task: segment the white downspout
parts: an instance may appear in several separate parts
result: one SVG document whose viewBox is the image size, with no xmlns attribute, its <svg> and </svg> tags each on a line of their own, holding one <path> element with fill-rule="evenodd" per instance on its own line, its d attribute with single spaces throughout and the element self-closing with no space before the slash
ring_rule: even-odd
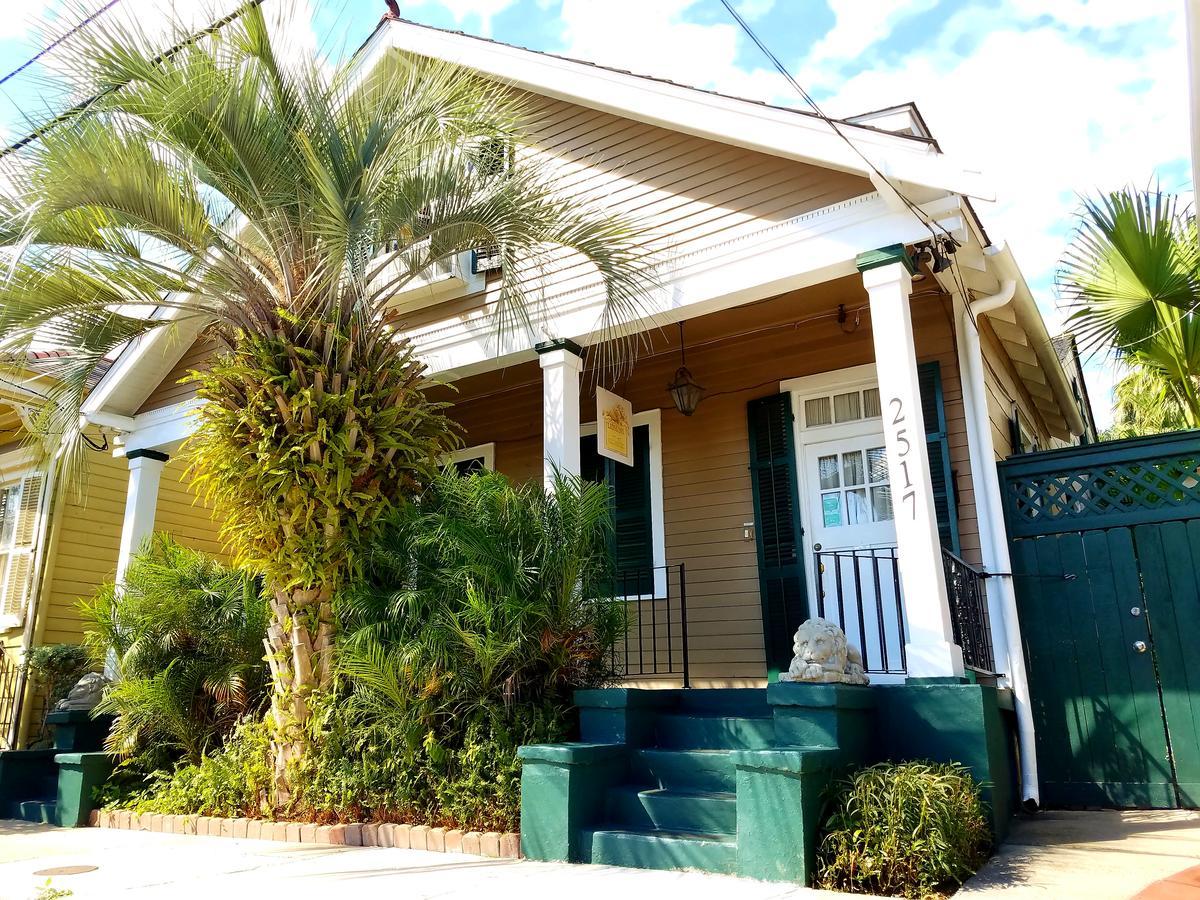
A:
<svg viewBox="0 0 1200 900">
<path fill-rule="evenodd" d="M 957 336 L 965 415 L 968 431 L 968 448 L 984 568 L 988 573 L 1011 573 L 1011 565 L 994 446 L 988 414 L 981 343 L 976 323 L 978 317 L 1012 302 L 1016 287 L 1016 279 L 1004 279 L 998 293 L 973 300 L 965 296 Z M 1009 574 L 988 578 L 987 589 L 993 636 L 998 658 L 1004 661 L 1008 685 L 1013 694 L 1020 754 L 1022 800 L 1027 808 L 1035 809 L 1040 801 L 1039 793 L 1034 726 L 1013 583 Z M 997 620 L 1002 624 L 1003 641 L 996 640 L 1001 630 L 996 627 Z"/>
</svg>

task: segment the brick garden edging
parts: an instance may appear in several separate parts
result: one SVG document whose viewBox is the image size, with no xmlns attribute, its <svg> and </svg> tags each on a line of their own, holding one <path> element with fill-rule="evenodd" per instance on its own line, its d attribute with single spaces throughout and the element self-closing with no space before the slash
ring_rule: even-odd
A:
<svg viewBox="0 0 1200 900">
<path fill-rule="evenodd" d="M 521 859 L 519 833 L 472 832 L 421 825 L 362 823 L 321 826 L 310 823 L 270 821 L 255 819 L 145 813 L 138 814 L 128 810 L 93 810 L 88 823 L 97 827 L 188 835 L 283 841 L 322 845 L 400 848 L 464 854 L 499 859 Z"/>
</svg>

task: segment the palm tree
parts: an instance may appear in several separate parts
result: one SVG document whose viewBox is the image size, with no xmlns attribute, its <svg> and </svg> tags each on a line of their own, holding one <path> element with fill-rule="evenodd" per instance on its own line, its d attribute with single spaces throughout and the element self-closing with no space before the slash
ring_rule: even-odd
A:
<svg viewBox="0 0 1200 900">
<path fill-rule="evenodd" d="M 1064 258 L 1057 282 L 1072 311 L 1068 321 L 1084 347 L 1107 349 L 1136 371 L 1145 370 L 1158 387 L 1156 395 L 1180 407 L 1185 427 L 1200 427 L 1200 318 L 1200 242 L 1194 215 L 1172 196 L 1160 192 L 1125 190 L 1085 201 L 1074 243 Z"/>
<path fill-rule="evenodd" d="M 1145 367 L 1136 367 L 1126 374 L 1114 385 L 1114 422 L 1102 435 L 1106 441 L 1197 427 L 1198 423 L 1192 418 L 1184 395 L 1177 382 L 1169 380 L 1157 370 Z M 1199 377 L 1191 378 L 1193 390 L 1200 390 Z"/>
<path fill-rule="evenodd" d="M 333 593 L 357 575 L 360 553 L 388 514 L 415 494 L 458 438 L 442 406 L 426 397 L 427 372 L 399 332 L 388 303 L 398 290 L 439 261 L 485 246 L 500 257 L 502 274 L 493 308 L 498 333 L 532 325 L 525 273 L 570 259 L 589 267 L 604 290 L 604 326 L 618 331 L 634 317 L 657 278 L 638 226 L 560 193 L 534 154 L 519 153 L 515 166 L 502 164 L 522 142 L 526 111 L 512 90 L 451 65 L 393 53 L 367 73 L 351 64 L 333 67 L 282 42 L 256 5 L 218 32 L 182 40 L 170 54 L 153 54 L 146 38 L 129 27 L 99 24 L 75 38 L 63 65 L 78 94 L 94 98 L 80 114 L 45 134 L 9 165 L 0 232 L 11 258 L 0 291 L 0 350 L 22 350 L 38 339 L 75 351 L 56 372 L 61 384 L 42 424 L 49 431 L 72 433 L 89 375 L 127 341 L 165 325 L 162 312 L 201 322 L 222 349 L 210 371 L 194 375 L 205 403 L 189 450 L 193 474 L 213 502 L 236 562 L 266 576 L 274 612 L 267 636 L 277 788 L 286 799 L 289 773 L 306 751 L 312 692 L 328 687 L 334 666 Z"/>
</svg>

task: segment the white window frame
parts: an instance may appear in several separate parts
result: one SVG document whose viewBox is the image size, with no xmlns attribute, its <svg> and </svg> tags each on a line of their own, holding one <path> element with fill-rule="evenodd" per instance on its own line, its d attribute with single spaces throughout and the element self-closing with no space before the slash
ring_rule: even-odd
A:
<svg viewBox="0 0 1200 900">
<path fill-rule="evenodd" d="M 495 472 L 495 442 L 490 442 L 460 449 L 447 454 L 443 458 L 443 465 L 450 465 L 475 459 L 481 459 L 484 469 Z"/>
<path fill-rule="evenodd" d="M 668 590 L 666 560 L 661 425 L 661 410 L 655 409 L 637 413 L 632 416 L 632 427 L 648 426 L 649 446 L 650 489 L 652 545 L 652 560 L 654 579 L 654 594 L 629 595 L 617 599 L 634 600 L 666 599 Z M 580 424 L 580 437 L 597 435 L 597 423 L 593 421 Z"/>
<path fill-rule="evenodd" d="M 15 486 L 19 488 L 15 501 L 16 517 L 14 524 L 14 543 L 7 546 L 0 546 L 0 602 L 3 601 L 13 561 L 19 556 L 29 556 L 29 580 L 21 612 L 17 614 L 0 612 L 0 632 L 14 629 L 22 625 L 28 610 L 29 599 L 34 589 L 36 556 L 42 529 L 47 483 L 46 473 L 35 466 L 30 466 L 9 474 L 0 483 L 0 491 L 5 491 Z M 24 500 L 28 479 L 36 476 L 42 477 L 42 485 L 32 530 L 33 535 L 32 542 L 26 547 L 16 547 L 15 542 L 16 530 L 19 526 L 20 510 Z"/>
</svg>

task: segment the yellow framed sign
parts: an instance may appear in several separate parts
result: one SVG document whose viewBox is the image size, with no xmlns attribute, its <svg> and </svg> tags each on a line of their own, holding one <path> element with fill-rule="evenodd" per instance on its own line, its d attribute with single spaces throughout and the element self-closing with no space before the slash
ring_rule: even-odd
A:
<svg viewBox="0 0 1200 900">
<path fill-rule="evenodd" d="M 597 450 L 600 455 L 617 461 L 629 466 L 634 465 L 633 448 L 633 436 L 632 407 L 629 401 L 602 388 L 597 388 L 596 396 Z"/>
</svg>

